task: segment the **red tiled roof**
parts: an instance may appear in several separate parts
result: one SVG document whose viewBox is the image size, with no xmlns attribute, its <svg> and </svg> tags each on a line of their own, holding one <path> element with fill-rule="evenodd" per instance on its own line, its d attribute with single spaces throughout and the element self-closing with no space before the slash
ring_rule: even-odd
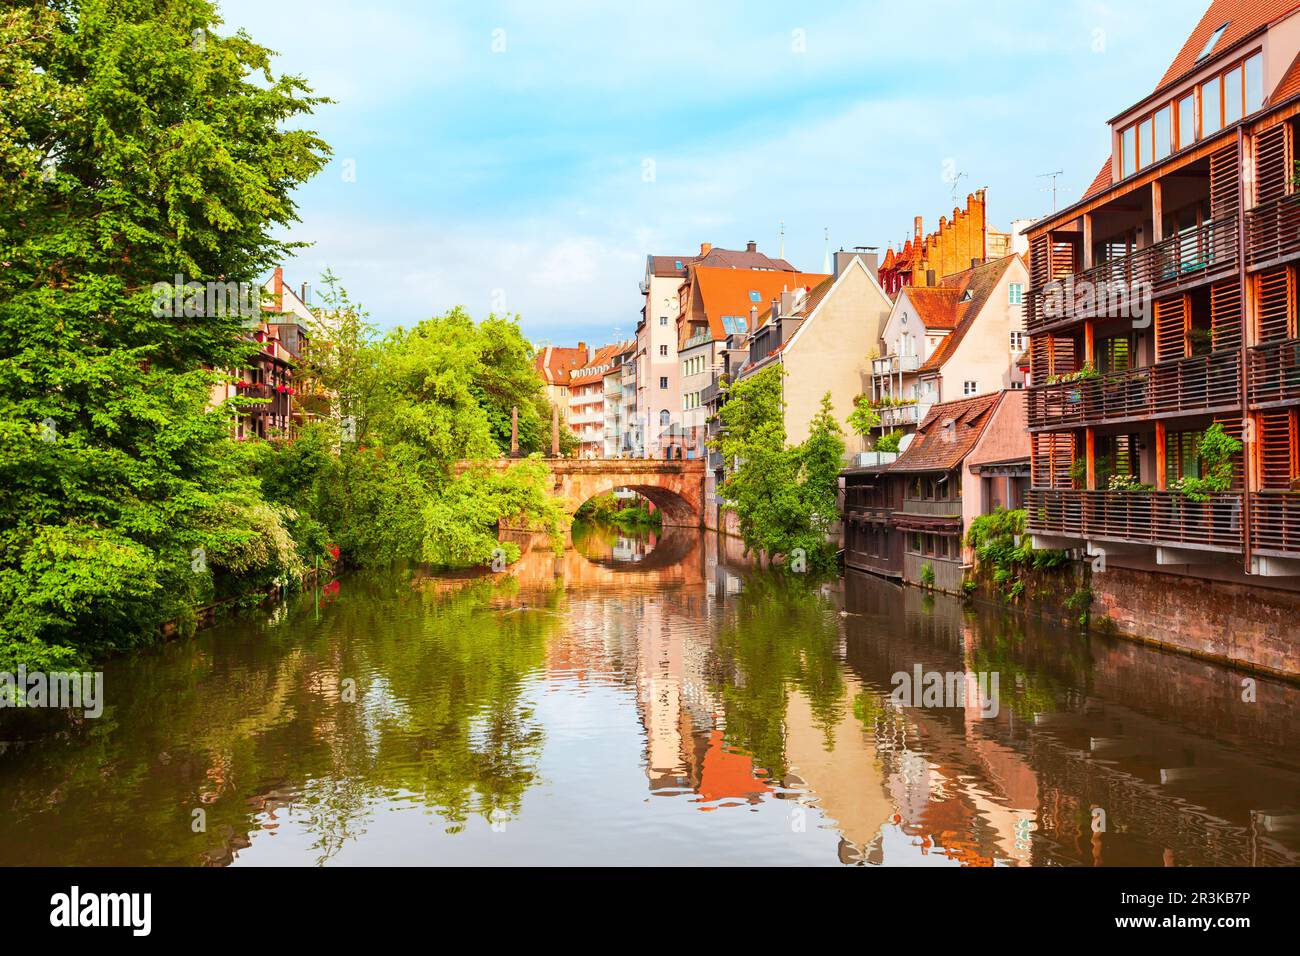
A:
<svg viewBox="0 0 1300 956">
<path fill-rule="evenodd" d="M 890 472 L 912 472 L 947 471 L 956 467 L 975 446 L 1002 394 L 998 392 L 934 405 L 918 428 L 913 441 L 890 468 Z"/>
<path fill-rule="evenodd" d="M 567 384 L 571 370 L 587 364 L 588 354 L 586 348 L 568 348 L 546 347 L 534 358 L 534 366 L 547 384 L 556 385 Z"/>
<path fill-rule="evenodd" d="M 1252 33 L 1300 7 L 1300 0 L 1213 0 L 1209 7 L 1157 85 L 1158 89 L 1178 80 L 1195 69 L 1201 52 L 1213 33 L 1221 26 L 1228 25 L 1207 57 L 1226 50 Z"/>
<path fill-rule="evenodd" d="M 946 336 L 920 369 L 922 373 L 939 369 L 955 350 L 978 317 L 992 292 L 1010 267 L 1019 257 L 1017 253 L 944 278 L 941 282 L 946 283 L 952 281 L 961 292 L 956 308 L 957 321 L 950 335 Z M 967 292 L 971 296 L 966 299 Z"/>
<path fill-rule="evenodd" d="M 601 380 L 610 369 L 602 367 L 611 364 L 614 357 L 628 350 L 628 342 L 623 342 L 599 347 L 590 361 L 579 368 L 570 373 L 569 382 L 570 386 L 591 384 Z"/>
<path fill-rule="evenodd" d="M 1276 89 L 1269 98 L 1269 104 L 1279 103 L 1300 92 L 1300 54 L 1298 54 Z"/>
<path fill-rule="evenodd" d="M 1112 184 L 1112 159 L 1107 157 L 1097 175 L 1083 195 L 1082 199 L 1085 200 L 1108 189 Z"/>
</svg>

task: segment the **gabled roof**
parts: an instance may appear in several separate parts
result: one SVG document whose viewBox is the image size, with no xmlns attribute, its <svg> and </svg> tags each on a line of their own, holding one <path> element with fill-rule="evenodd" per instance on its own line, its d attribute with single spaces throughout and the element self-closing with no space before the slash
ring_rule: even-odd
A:
<svg viewBox="0 0 1300 956">
<path fill-rule="evenodd" d="M 650 272 L 656 276 L 686 276 L 690 265 L 694 264 L 700 258 L 696 256 L 661 256 L 651 255 L 650 260 Z"/>
<path fill-rule="evenodd" d="M 1213 0 L 1209 7 L 1155 88 L 1160 89 L 1181 79 L 1196 69 L 1199 63 L 1231 47 L 1256 31 L 1300 7 L 1300 0 Z M 1204 49 L 1213 34 L 1226 23 L 1226 28 L 1210 50 Z"/>
<path fill-rule="evenodd" d="M 934 405 L 918 427 L 912 442 L 889 469 L 890 472 L 920 472 L 947 471 L 957 467 L 975 446 L 1003 393 L 997 392 Z"/>
<path fill-rule="evenodd" d="M 1298 53 L 1277 88 L 1271 95 L 1268 102 L 1272 104 L 1282 102 L 1300 92 L 1300 53 Z"/>
<path fill-rule="evenodd" d="M 1112 159 L 1107 157 L 1098 173 L 1083 195 L 1082 199 L 1087 199 L 1108 189 L 1112 184 Z"/>
<path fill-rule="evenodd" d="M 823 274 L 808 274 L 795 272 L 752 270 L 696 266 L 693 270 L 693 279 L 714 340 L 726 337 L 722 321 L 722 316 L 741 316 L 748 320 L 753 308 L 770 310 L 771 299 L 779 297 L 781 292 L 799 288 L 812 289 L 829 277 Z M 756 300 L 750 293 L 757 293 Z"/>
<path fill-rule="evenodd" d="M 956 308 L 957 321 L 951 333 L 945 337 L 919 370 L 923 373 L 938 370 L 954 352 L 977 319 L 993 291 L 1014 262 L 1020 258 L 1017 253 L 945 278 L 944 283 L 954 279 L 961 294 Z"/>
<path fill-rule="evenodd" d="M 534 365 L 545 382 L 550 385 L 568 385 L 571 371 L 588 363 L 588 353 L 586 348 L 568 348 L 547 346 L 534 358 Z"/>
</svg>

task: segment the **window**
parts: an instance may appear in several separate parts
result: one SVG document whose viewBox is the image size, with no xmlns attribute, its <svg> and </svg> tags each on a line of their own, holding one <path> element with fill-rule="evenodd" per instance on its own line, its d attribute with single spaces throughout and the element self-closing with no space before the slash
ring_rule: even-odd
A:
<svg viewBox="0 0 1300 956">
<path fill-rule="evenodd" d="M 1168 156 L 1171 151 L 1171 106 L 1165 106 L 1154 113 L 1154 141 L 1152 157 L 1153 161 L 1158 161 Z"/>
<path fill-rule="evenodd" d="M 966 396 L 976 395 L 978 391 L 977 381 L 969 380 L 963 383 L 963 394 Z"/>
<path fill-rule="evenodd" d="M 729 334 L 742 333 L 747 330 L 747 321 L 746 317 L 740 316 L 728 316 L 724 315 L 721 319 L 723 326 L 725 332 Z"/>
<path fill-rule="evenodd" d="M 662 343 L 659 347 L 659 355 L 662 357 L 668 357 L 668 345 Z"/>
<path fill-rule="evenodd" d="M 1137 126 L 1137 145 L 1136 168 L 1141 168 L 1150 163 L 1152 159 L 1152 121 L 1148 118 L 1139 122 Z"/>
<path fill-rule="evenodd" d="M 758 303 L 761 301 L 761 297 L 759 291 L 755 290 L 749 290 L 749 295 L 750 301 L 754 303 Z"/>
<path fill-rule="evenodd" d="M 669 380 L 667 376 L 661 376 L 659 380 L 659 386 L 661 390 L 667 390 L 669 386 Z M 663 414 L 667 414 L 665 411 Z"/>
<path fill-rule="evenodd" d="M 662 327 L 668 325 L 668 320 L 666 316 L 661 316 L 659 319 L 659 325 Z"/>
<path fill-rule="evenodd" d="M 1023 351 L 1025 343 L 1025 333 L 1022 331 L 1010 331 L 1010 348 L 1012 353 L 1017 354 Z"/>
<path fill-rule="evenodd" d="M 675 260 L 675 267 L 678 271 L 683 269 L 683 264 L 681 260 Z"/>
<path fill-rule="evenodd" d="M 667 427 L 670 423 L 670 414 L 668 410 L 665 409 L 660 411 L 659 422 L 661 427 Z M 661 379 L 661 382 L 666 382 L 666 379 Z"/>
<path fill-rule="evenodd" d="M 1196 128 L 1195 95 L 1193 91 L 1179 101 L 1178 108 L 1178 134 L 1177 147 L 1181 149 L 1187 147 L 1197 139 Z"/>
<path fill-rule="evenodd" d="M 1017 381 L 1012 381 L 1009 386 L 1011 390 L 1021 390 L 1025 387 L 1023 382 Z"/>
<path fill-rule="evenodd" d="M 1262 54 L 1256 53 L 1246 60 L 1244 67 L 1244 109 L 1246 114 L 1250 114 L 1261 108 L 1263 103 Z"/>
<path fill-rule="evenodd" d="M 1238 67 L 1229 71 L 1223 75 L 1223 108 L 1225 126 L 1242 118 L 1243 102 L 1242 68 Z"/>
<path fill-rule="evenodd" d="M 1020 305 L 1023 301 L 1023 283 L 1009 283 L 1009 304 L 1014 305 Z"/>
<path fill-rule="evenodd" d="M 1124 178 L 1136 170 L 1135 162 L 1136 128 L 1131 126 L 1121 133 L 1120 142 L 1120 177 Z"/>
<path fill-rule="evenodd" d="M 1201 85 L 1201 93 L 1202 115 L 1201 130 L 1203 136 L 1208 136 L 1219 131 L 1222 127 L 1221 96 L 1221 81 L 1219 77 L 1214 77 Z"/>
<path fill-rule="evenodd" d="M 1211 35 L 1197 58 L 1197 63 L 1210 55 L 1225 31 L 1230 21 L 1218 27 Z"/>
</svg>

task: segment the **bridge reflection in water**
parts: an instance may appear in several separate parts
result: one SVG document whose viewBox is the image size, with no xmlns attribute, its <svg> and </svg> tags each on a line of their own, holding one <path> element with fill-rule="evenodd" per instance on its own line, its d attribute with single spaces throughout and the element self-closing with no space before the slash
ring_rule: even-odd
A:
<svg viewBox="0 0 1300 956">
<path fill-rule="evenodd" d="M 1242 676 L 1211 665 L 916 591 L 857 574 L 821 582 L 754 569 L 733 540 L 672 527 L 659 536 L 580 532 L 561 558 L 538 546 L 501 575 L 436 575 L 416 570 L 356 573 L 328 592 L 312 593 L 108 668 L 109 719 L 81 722 L 45 743 L 16 725 L 0 723 L 0 863 L 821 863 L 991 865 L 1264 865 L 1300 863 L 1300 769 L 1293 745 L 1300 727 L 1300 689 L 1259 679 L 1254 704 L 1242 701 Z M 999 673 L 999 711 L 987 720 L 976 707 L 897 707 L 890 700 L 894 674 L 937 670 Z M 190 809 L 207 811 L 208 832 L 192 832 Z"/>
</svg>

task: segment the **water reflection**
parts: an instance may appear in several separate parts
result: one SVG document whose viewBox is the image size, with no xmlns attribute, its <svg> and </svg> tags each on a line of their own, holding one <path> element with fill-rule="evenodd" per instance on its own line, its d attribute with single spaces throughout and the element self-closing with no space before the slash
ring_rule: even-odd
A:
<svg viewBox="0 0 1300 956">
<path fill-rule="evenodd" d="M 60 864 L 511 863 L 819 863 L 979 865 L 1294 864 L 1300 851 L 1300 769 L 1293 744 L 1300 721 L 1300 690 L 1260 679 L 1254 704 L 1242 700 L 1241 674 L 1134 645 L 1102 640 L 857 575 L 821 582 L 755 570 L 735 543 L 677 529 L 644 536 L 580 528 L 562 559 L 536 547 L 507 575 L 438 577 L 412 571 L 353 575 L 330 594 L 312 594 L 109 668 L 105 717 L 49 728 L 9 711 L 0 727 L 0 862 Z M 991 719 L 974 706 L 898 708 L 890 699 L 894 673 L 925 670 L 998 672 L 1001 706 Z"/>
</svg>

